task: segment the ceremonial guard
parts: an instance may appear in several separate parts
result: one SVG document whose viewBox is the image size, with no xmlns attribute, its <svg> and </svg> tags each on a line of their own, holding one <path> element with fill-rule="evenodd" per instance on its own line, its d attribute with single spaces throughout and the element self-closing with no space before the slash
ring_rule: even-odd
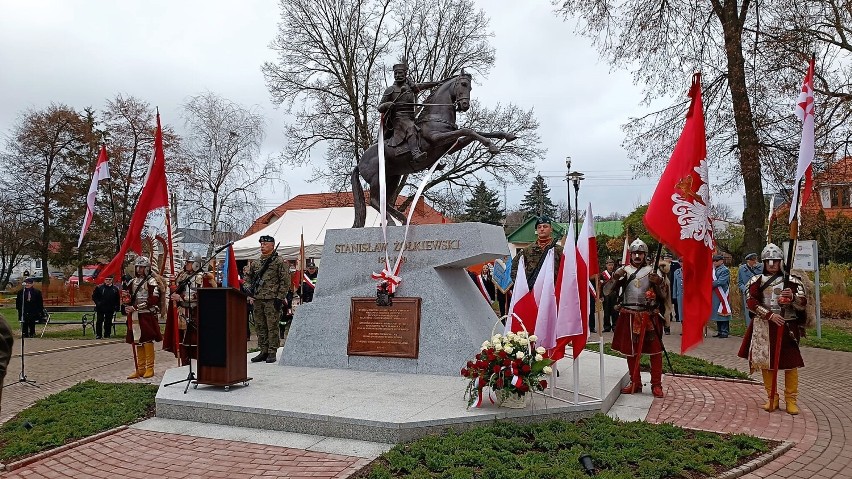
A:
<svg viewBox="0 0 852 479">
<path fill-rule="evenodd" d="M 175 290 L 170 297 L 177 309 L 179 334 L 178 338 L 181 348 L 179 355 L 182 364 L 186 364 L 191 359 L 197 359 L 198 315 L 198 289 L 203 286 L 203 275 L 195 273 L 201 264 L 201 259 L 190 255 L 185 261 L 184 267 L 175 280 Z"/>
<path fill-rule="evenodd" d="M 527 277 L 527 283 L 531 289 L 542 267 L 542 260 L 547 254 L 550 249 L 554 249 L 554 281 L 558 272 L 563 250 L 563 247 L 557 244 L 557 238 L 553 238 L 553 231 L 551 219 L 545 216 L 537 218 L 535 226 L 536 230 L 536 240 L 528 246 L 518 251 L 512 262 L 511 277 L 513 282 L 517 275 L 518 261 L 522 255 L 524 259 L 525 272 Z"/>
<path fill-rule="evenodd" d="M 717 328 L 717 333 L 712 337 L 724 338 L 728 338 L 731 313 L 729 299 L 730 277 L 730 273 L 728 269 L 724 264 L 724 256 L 721 254 L 716 254 L 712 257 L 713 263 L 712 298 L 712 307 L 710 320 L 716 322 Z"/>
<path fill-rule="evenodd" d="M 405 143 L 412 156 L 411 162 L 416 163 L 422 160 L 426 154 L 420 150 L 419 142 L 420 138 L 415 121 L 415 109 L 417 101 L 417 94 L 421 91 L 432 88 L 440 84 L 439 82 L 427 82 L 416 84 L 408 78 L 408 66 L 404 63 L 393 65 L 394 84 L 388 87 L 381 98 L 378 110 L 382 113 L 388 113 L 386 124 L 388 129 L 392 128 L 392 132 L 386 137 L 387 146 L 394 148 L 400 146 Z"/>
<path fill-rule="evenodd" d="M 250 286 L 249 302 L 254 306 L 254 315 L 258 342 L 259 354 L 251 359 L 252 362 L 262 362 L 273 363 L 277 360 L 276 356 L 280 341 L 279 328 L 279 320 L 283 308 L 288 306 L 287 301 L 287 294 L 292 291 L 291 278 L 289 270 L 284 260 L 279 256 L 275 250 L 274 238 L 268 235 L 260 236 L 261 257 L 250 265 L 248 273 L 248 282 Z"/>
<path fill-rule="evenodd" d="M 155 352 L 153 342 L 162 342 L 162 336 L 159 325 L 159 315 L 166 305 L 161 303 L 161 297 L 164 302 L 166 298 L 166 286 L 162 278 L 151 270 L 149 259 L 140 255 L 135 262 L 135 275 L 129 282 L 122 294 L 122 300 L 128 324 L 126 342 L 136 346 L 136 371 L 127 379 L 148 378 L 154 376 Z"/>
<path fill-rule="evenodd" d="M 762 250 L 763 271 L 751 279 L 747 286 L 747 306 L 754 319 L 747 328 L 738 356 L 749 360 L 751 372 L 761 369 L 768 400 L 762 407 L 770 412 L 778 408 L 777 380 L 778 370 L 785 370 L 784 399 L 787 413 L 794 415 L 800 413 L 797 406 L 798 386 L 798 368 L 803 367 L 804 363 L 799 348 L 799 341 L 804 334 L 807 321 L 807 296 L 804 285 L 799 278 L 789 275 L 785 284 L 783 252 L 777 245 L 770 243 Z"/>
<path fill-rule="evenodd" d="M 737 279 L 738 287 L 741 293 L 743 305 L 743 309 L 742 310 L 746 325 L 749 325 L 751 321 L 751 316 L 748 312 L 748 307 L 747 303 L 748 295 L 748 284 L 754 276 L 761 274 L 763 269 L 762 264 L 758 265 L 757 262 L 757 253 L 750 253 L 745 256 L 743 264 L 739 267 Z"/>
<path fill-rule="evenodd" d="M 621 267 L 613 273 L 613 279 L 603 286 L 605 296 L 618 295 L 616 307 L 619 311 L 612 344 L 612 348 L 624 354 L 627 359 L 631 382 L 620 391 L 625 395 L 643 391 L 640 375 L 640 359 L 642 354 L 649 354 L 651 367 L 651 390 L 654 397 L 663 397 L 662 380 L 662 332 L 663 324 L 660 308 L 668 296 L 669 291 L 661 275 L 652 271 L 653 267 L 646 264 L 648 247 L 642 240 L 637 239 L 629 245 L 630 264 Z"/>
<path fill-rule="evenodd" d="M 611 332 L 615 324 L 617 324 L 617 311 L 614 309 L 617 301 L 617 295 L 611 295 L 609 296 L 604 296 L 602 303 L 604 332 Z M 605 270 L 600 273 L 600 279 L 602 287 L 604 289 L 606 284 L 613 280 L 613 275 L 615 268 L 615 261 L 611 258 L 607 258 L 605 265 Z"/>
</svg>

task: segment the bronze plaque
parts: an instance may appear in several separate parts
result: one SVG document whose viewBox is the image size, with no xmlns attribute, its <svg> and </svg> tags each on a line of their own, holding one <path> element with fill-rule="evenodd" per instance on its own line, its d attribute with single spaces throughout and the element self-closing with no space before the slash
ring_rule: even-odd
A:
<svg viewBox="0 0 852 479">
<path fill-rule="evenodd" d="M 419 350 L 419 333 L 421 298 L 415 297 L 393 298 L 393 306 L 376 306 L 376 297 L 358 298 L 352 297 L 351 302 L 349 333 L 347 355 L 411 358 L 417 358 Z"/>
</svg>

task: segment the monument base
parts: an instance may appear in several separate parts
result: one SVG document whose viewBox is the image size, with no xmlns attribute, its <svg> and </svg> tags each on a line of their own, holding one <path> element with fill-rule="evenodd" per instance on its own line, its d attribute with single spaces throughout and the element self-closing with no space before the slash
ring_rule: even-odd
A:
<svg viewBox="0 0 852 479">
<path fill-rule="evenodd" d="M 462 377 L 284 366 L 248 363 L 248 373 L 255 379 L 247 386 L 226 391 L 222 388 L 201 385 L 185 394 L 182 387 L 161 385 L 156 396 L 156 417 L 272 430 L 375 442 L 400 443 L 449 429 L 460 430 L 501 420 L 528 422 L 556 419 L 573 420 L 608 411 L 619 395 L 619 390 L 628 380 L 626 362 L 621 358 L 605 356 L 605 395 L 602 401 L 590 399 L 600 396 L 599 355 L 587 350 L 579 357 L 581 405 L 568 404 L 573 398 L 572 383 L 572 361 L 569 357 L 558 362 L 560 374 L 553 398 L 550 389 L 535 395 L 525 409 L 506 409 L 486 401 L 482 408 L 468 408 L 463 396 L 467 380 Z M 161 384 L 166 384 L 186 376 L 186 367 L 167 370 Z"/>
</svg>

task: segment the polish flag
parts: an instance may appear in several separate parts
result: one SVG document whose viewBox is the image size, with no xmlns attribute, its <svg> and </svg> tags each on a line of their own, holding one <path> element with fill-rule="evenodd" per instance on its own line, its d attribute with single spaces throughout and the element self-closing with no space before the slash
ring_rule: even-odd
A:
<svg viewBox="0 0 852 479">
<path fill-rule="evenodd" d="M 812 58 L 797 101 L 796 110 L 796 115 L 802 122 L 802 131 L 796 176 L 791 204 L 789 222 L 792 223 L 796 218 L 801 205 L 806 204 L 813 189 L 813 171 L 812 162 L 815 154 L 814 135 L 814 88 L 813 83 L 815 60 Z M 800 188 L 805 185 L 799 199 Z"/>
<path fill-rule="evenodd" d="M 562 255 L 556 289 L 558 305 L 558 310 L 554 333 L 557 342 L 553 348 L 548 348 L 548 357 L 556 362 L 565 356 L 565 348 L 572 338 L 583 333 L 583 324 L 580 303 L 576 247 L 573 242 L 568 241 Z M 573 220 L 569 227 L 568 231 L 574 231 Z"/>
<path fill-rule="evenodd" d="M 516 278 L 512 293 L 508 316 L 504 330 L 504 334 L 508 334 L 508 332 L 518 332 L 524 329 L 518 321 L 518 317 L 530 333 L 534 330 L 534 323 L 538 314 L 538 306 L 528 284 L 525 271 L 524 257 L 522 254 L 519 260 Z"/>
<path fill-rule="evenodd" d="M 594 221 L 591 204 L 589 202 L 584 222 L 578 237 L 576 252 L 578 285 L 589 285 L 590 279 L 599 273 L 599 267 L 597 253 L 597 246 Z M 585 286 L 579 293 L 579 299 L 583 332 L 572 338 L 573 356 L 578 357 L 585 347 L 589 333 L 588 321 L 589 311 L 595 306 L 589 302 L 589 294 Z"/>
<path fill-rule="evenodd" d="M 554 279 L 554 249 L 552 247 L 543 260 L 544 262 L 536 279 L 533 291 L 537 306 L 536 320 L 533 328 L 527 325 L 530 333 L 535 334 L 538 338 L 537 344 L 547 349 L 553 349 L 556 345 L 557 303 Z"/>
<path fill-rule="evenodd" d="M 96 165 L 91 183 L 87 194 L 86 201 L 87 206 L 84 220 L 77 247 L 79 248 L 88 229 L 93 218 L 96 197 L 99 182 L 103 180 L 109 180 L 110 176 L 107 152 L 105 145 L 102 145 Z"/>
</svg>

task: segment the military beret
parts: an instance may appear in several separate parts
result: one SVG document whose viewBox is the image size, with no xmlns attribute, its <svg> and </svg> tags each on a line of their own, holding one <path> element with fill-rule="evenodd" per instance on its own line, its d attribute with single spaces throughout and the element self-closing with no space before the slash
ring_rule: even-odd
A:
<svg viewBox="0 0 852 479">
<path fill-rule="evenodd" d="M 537 217 L 535 225 L 536 227 L 540 225 L 541 224 L 546 224 L 551 225 L 552 221 L 549 217 L 545 216 L 539 216 L 541 217 Z"/>
<path fill-rule="evenodd" d="M 712 258 L 713 261 L 723 260 L 725 259 L 724 255 L 720 254 L 714 254 Z"/>
<path fill-rule="evenodd" d="M 757 258 L 757 253 L 750 253 L 746 255 L 744 259 L 746 260 L 750 260 L 752 259 L 756 260 Z"/>
<path fill-rule="evenodd" d="M 264 242 L 273 242 L 273 244 L 275 240 L 272 236 L 266 235 L 264 235 L 260 237 L 259 242 L 263 243 Z"/>
</svg>

